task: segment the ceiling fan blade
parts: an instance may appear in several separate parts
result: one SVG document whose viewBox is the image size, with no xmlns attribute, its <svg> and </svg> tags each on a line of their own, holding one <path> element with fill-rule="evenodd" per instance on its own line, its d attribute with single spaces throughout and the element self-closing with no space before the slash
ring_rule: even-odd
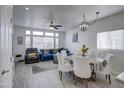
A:
<svg viewBox="0 0 124 93">
<path fill-rule="evenodd" d="M 50 27 L 56 27 L 54 25 L 50 25 Z"/>
<path fill-rule="evenodd" d="M 62 25 L 50 25 L 50 27 L 62 27 Z"/>
<path fill-rule="evenodd" d="M 57 27 L 62 27 L 62 25 L 54 25 Z"/>
<path fill-rule="evenodd" d="M 59 29 L 56 27 L 54 27 L 54 29 Z"/>
</svg>

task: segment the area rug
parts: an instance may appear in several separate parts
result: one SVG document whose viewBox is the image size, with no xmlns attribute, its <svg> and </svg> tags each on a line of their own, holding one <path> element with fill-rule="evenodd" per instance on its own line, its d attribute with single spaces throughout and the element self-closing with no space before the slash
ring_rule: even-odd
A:
<svg viewBox="0 0 124 93">
<path fill-rule="evenodd" d="M 43 72 L 52 70 L 57 69 L 57 66 L 53 66 L 45 68 L 38 66 L 32 66 L 32 74 L 40 73 Z"/>
</svg>

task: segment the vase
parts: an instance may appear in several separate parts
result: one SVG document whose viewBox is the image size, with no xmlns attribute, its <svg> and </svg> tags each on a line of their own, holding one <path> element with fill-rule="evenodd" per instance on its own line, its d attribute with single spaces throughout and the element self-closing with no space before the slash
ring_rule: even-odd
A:
<svg viewBox="0 0 124 93">
<path fill-rule="evenodd" d="M 85 52 L 84 53 L 83 51 L 82 56 L 85 56 Z"/>
</svg>

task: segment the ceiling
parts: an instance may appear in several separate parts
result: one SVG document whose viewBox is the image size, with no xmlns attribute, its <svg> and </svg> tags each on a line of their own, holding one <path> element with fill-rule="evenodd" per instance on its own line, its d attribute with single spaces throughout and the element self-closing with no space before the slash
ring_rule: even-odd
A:
<svg viewBox="0 0 124 93">
<path fill-rule="evenodd" d="M 65 31 L 77 24 L 79 24 L 81 22 L 82 16 L 85 12 L 86 18 L 89 21 L 93 21 L 96 17 L 96 11 L 98 11 L 100 12 L 99 19 L 109 16 L 113 15 L 114 14 L 119 13 L 123 11 L 124 11 L 124 6 L 122 5 L 15 5 L 14 8 L 13 13 L 14 25 L 17 25 L 26 27 L 30 27 L 44 29 L 48 29 L 51 19 L 51 17 L 54 21 L 54 24 L 60 24 L 64 26 L 60 29 L 59 30 Z M 30 10 L 26 10 L 27 6 L 29 9 Z"/>
</svg>

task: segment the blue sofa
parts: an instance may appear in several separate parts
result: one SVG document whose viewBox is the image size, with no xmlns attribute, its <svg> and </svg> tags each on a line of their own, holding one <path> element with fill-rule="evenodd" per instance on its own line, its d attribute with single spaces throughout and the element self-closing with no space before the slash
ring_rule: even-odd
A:
<svg viewBox="0 0 124 93">
<path fill-rule="evenodd" d="M 46 49 L 40 49 L 40 55 L 39 53 L 40 61 L 44 61 L 53 60 L 54 56 L 54 54 L 58 53 L 56 52 L 61 52 L 62 50 L 66 50 L 68 56 L 71 55 L 69 51 L 67 50 L 69 49 L 60 48 L 58 49 L 50 49 L 44 50 Z M 44 52 L 47 51 L 47 53 Z"/>
<path fill-rule="evenodd" d="M 54 53 L 53 50 L 46 50 L 49 52 L 46 54 L 44 49 L 40 49 L 40 60 L 43 61 L 53 60 Z"/>
</svg>

